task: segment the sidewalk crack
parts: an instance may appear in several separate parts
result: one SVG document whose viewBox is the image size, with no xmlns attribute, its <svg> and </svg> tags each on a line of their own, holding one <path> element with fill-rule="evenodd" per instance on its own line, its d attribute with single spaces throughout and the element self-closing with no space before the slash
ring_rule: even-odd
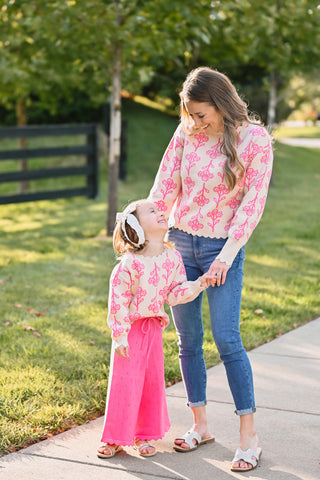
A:
<svg viewBox="0 0 320 480">
<path fill-rule="evenodd" d="M 254 355 L 263 355 L 279 357 L 295 358 L 299 359 L 312 360 L 316 360 L 320 361 L 320 357 L 307 356 L 288 354 L 273 353 L 263 352 L 256 352 L 258 351 L 254 352 Z M 249 352 L 248 352 L 249 354 L 251 353 Z"/>
</svg>

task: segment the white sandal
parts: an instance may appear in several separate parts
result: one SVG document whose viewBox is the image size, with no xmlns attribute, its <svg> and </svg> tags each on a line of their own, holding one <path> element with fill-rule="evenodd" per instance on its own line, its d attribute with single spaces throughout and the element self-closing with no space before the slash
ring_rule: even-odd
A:
<svg viewBox="0 0 320 480">
<path fill-rule="evenodd" d="M 113 445 L 105 444 L 100 447 L 100 449 L 107 450 L 109 450 L 110 454 L 107 454 L 97 451 L 97 456 L 100 458 L 110 458 L 114 456 L 119 452 L 123 450 L 123 447 L 120 445 Z"/>
<path fill-rule="evenodd" d="M 249 449 L 245 451 L 238 447 L 238 448 L 232 461 L 231 471 L 238 472 L 244 472 L 252 470 L 258 466 L 260 458 L 262 453 L 262 449 L 258 446 L 257 451 L 252 450 L 254 449 Z M 233 463 L 237 462 L 241 461 L 241 460 L 251 465 L 251 467 L 247 467 L 243 468 L 239 467 L 233 467 Z"/>
<path fill-rule="evenodd" d="M 197 432 L 193 430 L 185 433 L 182 437 L 176 438 L 176 440 L 182 440 L 182 442 L 187 444 L 190 448 L 185 448 L 180 445 L 176 444 L 175 443 L 173 447 L 176 451 L 181 452 L 185 452 L 183 453 L 190 452 L 196 450 L 199 446 L 204 444 L 214 442 L 216 438 L 212 437 L 202 439 L 201 435 Z M 194 439 L 196 440 L 196 444 L 195 445 L 193 441 Z"/>
<path fill-rule="evenodd" d="M 142 443 L 139 445 L 135 444 L 134 447 L 134 449 L 138 452 L 140 456 L 144 457 L 148 457 L 156 455 L 157 451 L 155 446 L 150 443 L 146 442 L 147 443 Z M 153 452 L 149 453 L 143 453 L 143 450 L 147 448 L 153 448 L 154 450 Z"/>
</svg>

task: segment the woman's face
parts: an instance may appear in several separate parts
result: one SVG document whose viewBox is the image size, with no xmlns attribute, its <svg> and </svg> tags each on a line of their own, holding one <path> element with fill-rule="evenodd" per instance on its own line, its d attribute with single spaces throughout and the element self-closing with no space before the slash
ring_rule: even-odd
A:
<svg viewBox="0 0 320 480">
<path fill-rule="evenodd" d="M 194 123 L 194 127 L 196 131 L 202 131 L 210 135 L 215 135 L 220 134 L 224 132 L 223 119 L 222 115 L 213 106 L 208 103 L 204 102 L 198 102 L 190 100 L 185 102 L 185 107 L 189 115 Z"/>
</svg>

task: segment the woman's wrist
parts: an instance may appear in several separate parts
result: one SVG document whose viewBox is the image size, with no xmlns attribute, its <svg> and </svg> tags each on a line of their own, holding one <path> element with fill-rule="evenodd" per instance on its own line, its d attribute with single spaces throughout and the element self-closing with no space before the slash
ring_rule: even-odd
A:
<svg viewBox="0 0 320 480">
<path fill-rule="evenodd" d="M 218 256 L 217 255 L 216 259 L 219 260 L 224 263 L 229 267 L 232 265 L 233 261 L 238 253 L 239 251 L 242 246 L 239 241 L 238 241 L 232 237 L 228 237 L 228 239 Z"/>
</svg>

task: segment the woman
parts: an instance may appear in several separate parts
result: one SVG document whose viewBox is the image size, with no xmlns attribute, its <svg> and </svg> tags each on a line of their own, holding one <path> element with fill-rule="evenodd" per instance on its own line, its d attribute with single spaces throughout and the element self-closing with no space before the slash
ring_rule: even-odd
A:
<svg viewBox="0 0 320 480">
<path fill-rule="evenodd" d="M 240 443 L 231 467 L 232 471 L 247 471 L 256 467 L 261 453 L 254 423 L 255 402 L 251 366 L 240 337 L 239 324 L 244 255 L 244 246 L 261 218 L 265 203 L 272 169 L 272 142 L 267 132 L 258 121 L 249 117 L 247 106 L 241 99 L 232 83 L 225 75 L 206 67 L 201 67 L 194 70 L 187 76 L 180 94 L 181 104 L 181 121 L 165 153 L 149 197 L 175 223 L 168 236 L 182 256 L 185 266 L 188 280 L 193 280 L 206 271 L 215 277 L 207 291 L 213 336 L 221 358 L 225 366 L 228 380 L 240 421 Z M 194 419 L 194 424 L 191 430 L 175 441 L 174 448 L 178 451 L 189 452 L 212 439 L 207 423 L 206 408 L 206 369 L 203 354 L 203 327 L 201 309 L 203 293 L 192 302 L 173 307 L 172 311 L 179 340 L 179 351 L 180 365 L 188 400 Z"/>
</svg>

